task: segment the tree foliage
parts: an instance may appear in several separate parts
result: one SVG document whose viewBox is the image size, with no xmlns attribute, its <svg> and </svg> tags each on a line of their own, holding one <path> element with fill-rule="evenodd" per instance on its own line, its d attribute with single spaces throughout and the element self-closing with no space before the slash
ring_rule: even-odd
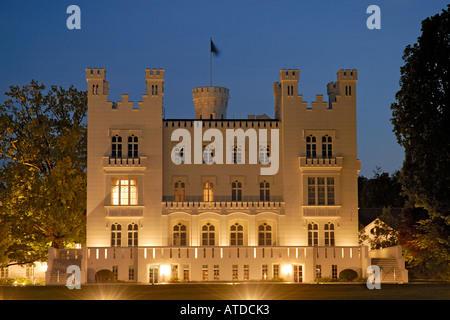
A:
<svg viewBox="0 0 450 320">
<path fill-rule="evenodd" d="M 68 90 L 55 86 L 46 91 L 45 86 L 34 81 L 22 87 L 12 86 L 6 94 L 7 100 L 0 105 L 0 179 L 1 183 L 0 196 L 0 219 L 2 227 L 8 225 L 9 244 L 2 259 L 18 263 L 26 263 L 45 258 L 49 245 L 60 248 L 71 242 L 84 242 L 85 232 L 86 188 L 86 123 L 87 101 L 85 92 L 79 91 L 72 86 Z"/>
<path fill-rule="evenodd" d="M 395 96 L 396 100 L 391 106 L 393 118 L 391 119 L 398 142 L 405 149 L 405 158 L 400 176 L 400 181 L 409 201 L 403 212 L 404 224 L 400 231 L 400 241 L 404 247 L 407 262 L 417 273 L 427 277 L 432 276 L 450 279 L 450 126 L 450 74 L 450 5 L 440 13 L 422 21 L 422 34 L 414 45 L 405 47 L 403 58 L 405 62 L 401 69 L 400 89 Z"/>
</svg>

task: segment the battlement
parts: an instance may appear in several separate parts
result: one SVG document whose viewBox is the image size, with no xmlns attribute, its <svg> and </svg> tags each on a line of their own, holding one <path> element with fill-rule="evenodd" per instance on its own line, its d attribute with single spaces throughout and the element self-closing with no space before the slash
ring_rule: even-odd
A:
<svg viewBox="0 0 450 320">
<path fill-rule="evenodd" d="M 359 72 L 355 69 L 342 69 L 337 72 L 337 81 L 346 80 L 357 80 L 357 72 Z"/>
<path fill-rule="evenodd" d="M 106 76 L 106 70 L 103 68 L 87 68 L 86 71 L 86 79 L 88 80 L 92 80 L 96 79 L 100 80 L 104 80 Z"/>
<path fill-rule="evenodd" d="M 145 79 L 159 79 L 163 80 L 165 71 L 164 69 L 154 68 L 150 69 L 145 69 Z"/>
<path fill-rule="evenodd" d="M 300 71 L 297 69 L 282 69 L 280 72 L 280 81 L 287 80 L 299 81 L 299 75 Z"/>
<path fill-rule="evenodd" d="M 222 87 L 211 87 L 207 86 L 209 87 L 200 87 L 193 89 L 193 95 L 194 99 L 204 97 L 218 97 L 228 99 L 229 97 L 229 89 Z"/>
</svg>

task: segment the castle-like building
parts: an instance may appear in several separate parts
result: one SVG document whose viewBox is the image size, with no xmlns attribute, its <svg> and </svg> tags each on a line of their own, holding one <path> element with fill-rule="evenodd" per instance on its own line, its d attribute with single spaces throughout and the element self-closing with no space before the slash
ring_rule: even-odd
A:
<svg viewBox="0 0 450 320">
<path fill-rule="evenodd" d="M 70 264 L 80 265 L 82 283 L 95 281 L 97 272 L 103 269 L 111 270 L 116 279 L 124 282 L 157 283 L 173 281 L 255 281 L 277 279 L 292 282 L 312 282 L 319 278 L 337 278 L 340 271 L 351 268 L 363 277 L 372 260 L 366 247 L 358 246 L 358 215 L 357 176 L 361 164 L 357 157 L 356 104 L 357 70 L 338 70 L 337 81 L 327 85 L 328 102 L 319 94 L 309 107 L 298 92 L 300 70 L 281 70 L 273 89 L 275 104 L 274 117 L 251 115 L 246 119 L 228 119 L 227 112 L 230 91 L 222 87 L 198 87 L 193 90 L 195 119 L 165 119 L 163 115 L 164 69 L 145 69 L 146 92 L 140 102 L 134 103 L 124 94 L 119 102 L 108 101 L 109 86 L 105 69 L 86 69 L 88 92 L 87 245 L 80 249 L 60 250 L 49 248 L 47 283 L 65 283 L 67 276 L 65 269 Z"/>
</svg>

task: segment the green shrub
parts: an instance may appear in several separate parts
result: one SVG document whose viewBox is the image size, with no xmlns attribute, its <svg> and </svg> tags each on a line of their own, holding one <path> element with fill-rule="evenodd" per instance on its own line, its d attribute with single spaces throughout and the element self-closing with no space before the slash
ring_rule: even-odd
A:
<svg viewBox="0 0 450 320">
<path fill-rule="evenodd" d="M 339 279 L 345 281 L 351 281 L 356 278 L 358 277 L 358 276 L 357 272 L 351 269 L 343 269 L 339 274 Z"/>
</svg>

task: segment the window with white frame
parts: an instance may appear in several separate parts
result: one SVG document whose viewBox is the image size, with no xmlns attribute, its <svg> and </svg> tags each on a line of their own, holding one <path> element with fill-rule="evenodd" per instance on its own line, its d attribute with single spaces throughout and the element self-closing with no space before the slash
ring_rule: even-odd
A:
<svg viewBox="0 0 450 320">
<path fill-rule="evenodd" d="M 122 158 L 122 137 L 118 135 L 116 135 L 112 137 L 111 142 L 111 157 L 114 158 Z"/>
<path fill-rule="evenodd" d="M 259 158 L 260 164 L 269 164 L 270 162 L 270 147 L 267 145 L 260 145 L 259 148 Z"/>
<path fill-rule="evenodd" d="M 178 202 L 182 202 L 185 201 L 185 184 L 184 182 L 179 180 L 180 181 L 175 182 L 174 189 L 174 201 Z"/>
<path fill-rule="evenodd" d="M 262 181 L 261 183 L 260 181 L 260 201 L 270 201 L 270 183 L 266 181 Z"/>
<path fill-rule="evenodd" d="M 328 135 L 326 135 L 322 137 L 322 158 L 332 158 L 332 137 Z"/>
<path fill-rule="evenodd" d="M 134 159 L 138 158 L 138 137 L 133 134 L 134 135 L 129 136 L 128 139 L 128 158 L 131 159 L 135 158 Z"/>
<path fill-rule="evenodd" d="M 138 225 L 133 222 L 130 224 L 128 224 L 128 247 L 137 247 L 138 245 Z"/>
<path fill-rule="evenodd" d="M 122 234 L 121 224 L 115 223 L 111 225 L 111 247 L 121 247 L 121 232 Z"/>
<path fill-rule="evenodd" d="M 334 235 L 335 228 L 333 223 L 328 222 L 328 223 L 324 225 L 324 234 L 325 246 L 334 246 L 335 244 L 335 233 Z"/>
<path fill-rule="evenodd" d="M 272 244 L 272 228 L 269 224 L 265 223 L 262 224 L 258 226 L 258 245 L 263 246 L 271 246 Z"/>
<path fill-rule="evenodd" d="M 308 205 L 335 205 L 335 181 L 334 177 L 308 177 L 307 182 L 307 201 Z"/>
<path fill-rule="evenodd" d="M 235 246 L 240 246 L 244 245 L 244 230 L 243 226 L 238 223 L 234 223 L 230 228 L 230 245 Z"/>
<path fill-rule="evenodd" d="M 306 148 L 307 158 L 315 158 L 317 157 L 316 142 L 316 137 L 312 135 L 306 137 Z"/>
<path fill-rule="evenodd" d="M 112 205 L 124 205 L 122 206 L 131 205 L 138 205 L 138 191 L 137 178 L 127 177 L 113 177 L 112 182 L 111 201 Z"/>
<path fill-rule="evenodd" d="M 317 223 L 312 222 L 308 224 L 308 246 L 318 246 L 318 227 Z"/>
<path fill-rule="evenodd" d="M 214 146 L 210 145 L 208 145 L 204 147 L 203 154 L 203 162 L 208 165 L 213 164 L 214 160 L 214 156 L 215 150 Z"/>
<path fill-rule="evenodd" d="M 215 227 L 209 223 L 206 223 L 206 224 L 202 226 L 202 245 L 205 246 L 214 246 L 215 244 Z"/>
<path fill-rule="evenodd" d="M 232 201 L 242 201 L 242 183 L 238 181 L 234 181 L 233 183 L 232 181 Z"/>
<path fill-rule="evenodd" d="M 173 246 L 186 246 L 187 244 L 187 230 L 186 226 L 180 223 L 179 223 L 173 227 L 173 230 L 172 235 L 173 241 L 172 242 Z"/>
<path fill-rule="evenodd" d="M 214 201 L 214 194 L 213 183 L 209 181 L 205 181 L 203 185 L 203 201 L 206 202 L 210 202 Z"/>
</svg>

